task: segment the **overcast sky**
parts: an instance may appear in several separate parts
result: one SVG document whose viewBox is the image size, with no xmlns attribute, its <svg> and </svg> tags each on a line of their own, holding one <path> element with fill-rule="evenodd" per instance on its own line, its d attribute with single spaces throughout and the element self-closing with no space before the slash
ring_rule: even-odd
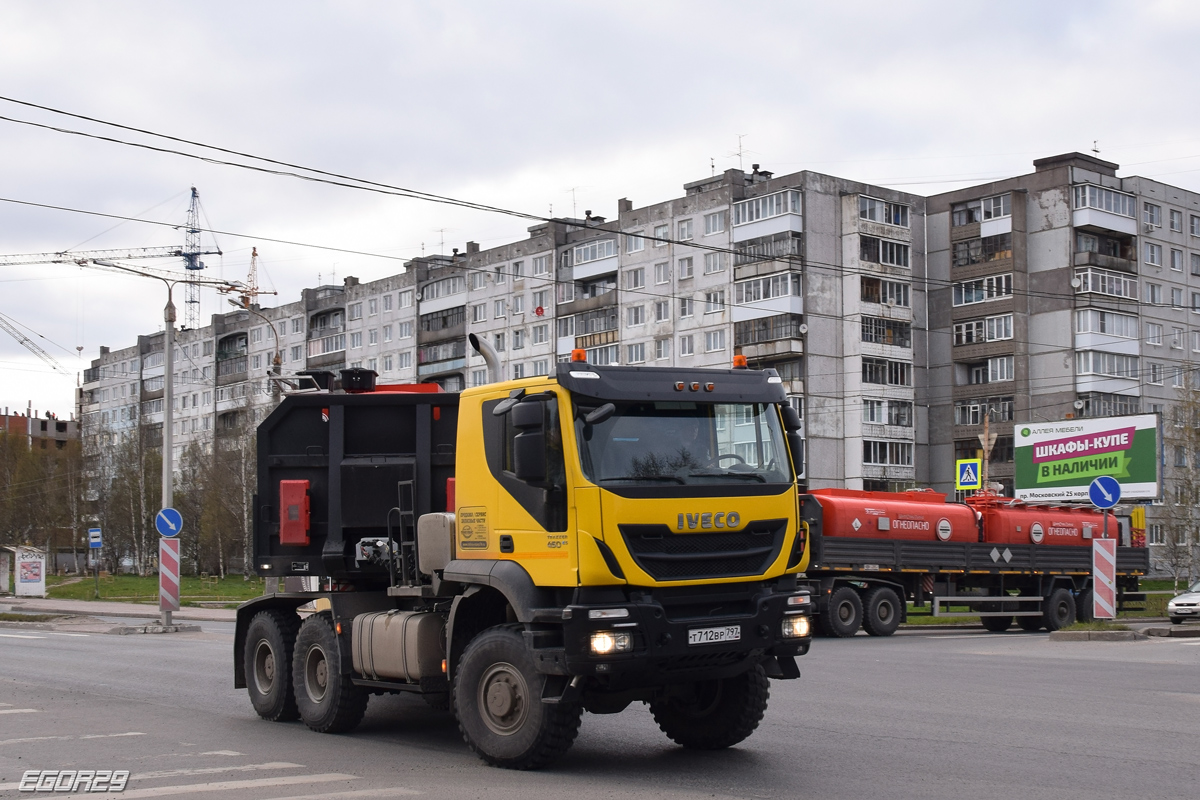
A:
<svg viewBox="0 0 1200 800">
<path fill-rule="evenodd" d="M 11 0 L 0 6 L 0 95 L 172 136 L 386 183 L 538 214 L 612 216 L 621 196 L 639 206 L 678 196 L 684 183 L 753 162 L 779 174 L 808 169 L 927 194 L 1030 171 L 1033 158 L 1094 147 L 1122 169 L 1200 191 L 1200 125 L 1195 48 L 1200 38 L 1200 4 L 1192 2 L 632 2 L 353 2 L 57 3 Z M 525 221 L 218 165 L 0 120 L 0 254 L 183 244 L 179 229 L 6 203 L 18 200 L 182 225 L 192 184 L 199 189 L 207 226 L 229 232 L 215 239 L 225 255 L 205 257 L 211 275 L 244 280 L 252 246 L 259 246 L 261 284 L 280 293 L 262 305 L 294 301 L 302 287 L 351 275 L 367 281 L 400 271 L 402 260 L 474 240 L 487 247 L 525 236 Z M 0 266 L 0 313 L 18 323 L 73 374 L 61 378 L 0 330 L 0 406 L 71 414 L 76 373 L 98 356 L 98 346 L 123 347 L 160 328 L 165 294 L 161 283 L 58 266 Z M 0 116 L 161 146 L 164 141 L 1 101 Z M 228 308 L 223 299 L 204 294 L 201 319 Z M 375 255 L 336 253 L 299 245 L 323 245 Z"/>
</svg>

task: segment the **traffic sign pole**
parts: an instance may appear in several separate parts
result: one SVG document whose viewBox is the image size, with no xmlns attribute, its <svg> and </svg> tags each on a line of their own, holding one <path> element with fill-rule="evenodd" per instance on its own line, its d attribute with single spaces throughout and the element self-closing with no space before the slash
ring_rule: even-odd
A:
<svg viewBox="0 0 1200 800">
<path fill-rule="evenodd" d="M 165 627 L 172 625 L 172 612 L 180 609 L 180 541 L 178 537 L 183 528 L 182 516 L 177 510 L 168 506 L 163 508 L 155 517 L 155 527 L 160 534 L 159 569 L 161 625 Z"/>
</svg>

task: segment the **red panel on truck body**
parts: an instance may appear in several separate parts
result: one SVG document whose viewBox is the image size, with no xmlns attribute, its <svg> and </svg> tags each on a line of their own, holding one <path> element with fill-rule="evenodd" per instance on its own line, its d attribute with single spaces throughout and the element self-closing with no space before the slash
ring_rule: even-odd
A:
<svg viewBox="0 0 1200 800">
<path fill-rule="evenodd" d="M 976 513 L 965 505 L 945 502 L 946 495 L 934 492 L 910 492 L 896 493 L 833 489 L 818 489 L 808 492 L 822 508 L 822 535 L 838 537 L 932 541 L 977 542 L 979 538 Z"/>
<path fill-rule="evenodd" d="M 1103 534 L 1103 514 L 1087 508 L 1028 505 L 1019 502 L 1009 505 L 1009 501 L 999 502 L 990 498 L 969 498 L 967 502 L 975 507 L 983 516 L 984 541 L 991 543 L 1088 546 L 1096 538 L 1119 539 L 1119 525 L 1114 515 L 1109 515 L 1107 538 Z"/>
<path fill-rule="evenodd" d="M 279 484 L 280 498 L 280 543 L 284 545 L 305 546 L 310 544 L 309 530 L 310 526 L 310 499 L 308 493 L 310 482 L 306 480 L 281 480 Z"/>
</svg>

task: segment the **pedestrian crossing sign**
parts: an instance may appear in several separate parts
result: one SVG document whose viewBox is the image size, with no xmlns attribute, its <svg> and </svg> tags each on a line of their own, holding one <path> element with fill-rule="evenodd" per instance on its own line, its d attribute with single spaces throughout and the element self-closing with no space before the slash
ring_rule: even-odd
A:
<svg viewBox="0 0 1200 800">
<path fill-rule="evenodd" d="M 982 488 L 981 472 L 982 464 L 982 459 L 961 459 L 956 461 L 956 490 L 977 490 Z"/>
</svg>

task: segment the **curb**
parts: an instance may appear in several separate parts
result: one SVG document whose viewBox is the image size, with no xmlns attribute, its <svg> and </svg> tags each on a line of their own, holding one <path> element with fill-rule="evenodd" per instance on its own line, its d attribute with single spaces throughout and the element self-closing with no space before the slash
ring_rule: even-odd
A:
<svg viewBox="0 0 1200 800">
<path fill-rule="evenodd" d="M 202 632 L 200 625 L 188 625 L 171 625 L 167 626 L 157 625 L 131 626 L 119 626 L 111 629 L 106 633 L 116 635 L 151 634 Z"/>
<path fill-rule="evenodd" d="M 1187 628 L 1174 626 L 1169 628 L 1163 627 L 1152 627 L 1143 629 L 1143 632 L 1149 636 L 1157 637 L 1178 638 L 1195 638 L 1200 637 L 1200 627 L 1189 627 Z"/>
<path fill-rule="evenodd" d="M 1050 633 L 1049 637 L 1050 641 L 1069 641 L 1073 642 L 1082 641 L 1130 641 L 1143 640 L 1149 638 L 1144 632 L 1130 630 L 1126 631 L 1065 631 L 1061 630 Z"/>
<path fill-rule="evenodd" d="M 27 603 L 6 605 L 2 610 L 29 613 L 46 613 L 72 615 L 103 616 L 140 619 L 154 618 L 160 615 L 157 605 L 146 604 L 143 611 L 103 608 L 91 608 L 83 610 L 78 607 L 67 607 L 50 604 Z M 177 618 L 190 621 L 233 622 L 237 617 L 234 609 L 222 609 L 225 613 L 219 615 L 213 612 L 217 610 L 190 607 L 186 610 L 174 611 L 173 615 Z"/>
</svg>

